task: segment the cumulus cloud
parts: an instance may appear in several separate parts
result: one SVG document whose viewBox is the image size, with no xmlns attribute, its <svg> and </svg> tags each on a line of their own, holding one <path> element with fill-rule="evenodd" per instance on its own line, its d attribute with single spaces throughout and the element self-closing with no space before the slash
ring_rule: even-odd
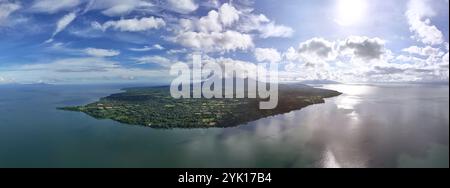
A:
<svg viewBox="0 0 450 188">
<path fill-rule="evenodd" d="M 444 52 L 439 48 L 435 48 L 428 46 L 422 47 L 412 46 L 402 50 L 403 54 L 398 55 L 386 49 L 384 40 L 377 38 L 371 38 L 364 36 L 352 36 L 342 40 L 329 41 L 321 38 L 313 38 L 300 43 L 298 48 L 290 47 L 282 56 L 289 62 L 285 64 L 285 70 L 280 73 L 280 79 L 288 81 L 297 80 L 333 80 L 345 82 L 402 82 L 406 81 L 421 82 L 448 82 L 449 76 L 448 50 Z"/>
<path fill-rule="evenodd" d="M 302 56 L 306 56 L 314 58 L 327 59 L 328 59 L 332 58 L 334 51 L 334 43 L 333 43 L 322 38 L 314 38 L 301 43 L 300 44 L 298 50 L 299 54 Z"/>
<path fill-rule="evenodd" d="M 292 36 L 294 32 L 295 31 L 291 28 L 283 25 L 277 25 L 273 22 L 271 22 L 266 25 L 262 26 L 259 30 L 261 32 L 260 35 L 261 38 L 265 38 L 276 37 L 287 38 Z"/>
<path fill-rule="evenodd" d="M 285 66 L 285 72 L 280 73 L 283 80 L 333 80 L 347 82 L 361 82 L 407 80 L 425 80 L 426 76 L 428 80 L 432 78 L 440 80 L 447 77 L 443 73 L 446 69 L 432 67 L 439 65 L 428 62 L 442 62 L 442 54 L 433 56 L 422 58 L 402 55 L 397 57 L 389 50 L 384 47 L 384 40 L 377 38 L 371 38 L 364 36 L 352 36 L 342 40 L 329 41 L 322 38 L 313 38 L 300 43 L 298 48 L 291 47 L 282 55 L 288 62 Z M 434 70 L 438 72 L 432 72 L 428 70 Z M 401 66 L 398 65 L 405 64 Z"/>
<path fill-rule="evenodd" d="M 207 15 L 199 18 L 200 19 L 180 19 L 179 24 L 182 29 L 190 31 L 205 32 L 205 33 L 210 32 L 220 32 L 230 27 L 239 20 L 239 16 L 240 12 L 234 7 L 228 3 L 224 3 L 218 10 L 213 10 L 209 11 Z"/>
<path fill-rule="evenodd" d="M 279 25 L 269 19 L 263 14 L 255 14 L 250 10 L 246 10 L 242 12 L 242 18 L 238 26 L 238 30 L 245 32 L 249 32 L 256 31 L 259 33 L 259 37 L 263 38 L 278 37 L 285 38 L 290 37 L 293 35 L 294 31 L 293 29 L 287 26 L 283 25 Z"/>
<path fill-rule="evenodd" d="M 275 63 L 281 61 L 281 56 L 279 52 L 275 49 L 271 48 L 256 48 L 254 52 L 255 57 L 258 62 L 262 62 L 266 61 L 268 62 Z"/>
<path fill-rule="evenodd" d="M 168 2 L 170 6 L 171 9 L 177 12 L 182 13 L 189 13 L 194 11 L 198 9 L 199 6 L 192 0 L 168 0 Z"/>
<path fill-rule="evenodd" d="M 123 19 L 116 21 L 108 21 L 103 24 L 101 24 L 97 22 L 93 22 L 92 25 L 94 28 L 103 30 L 104 31 L 110 28 L 112 28 L 115 30 L 133 32 L 138 32 L 145 31 L 153 29 L 158 29 L 165 26 L 166 25 L 165 21 L 161 18 L 149 17 L 145 17 L 140 19 L 135 18 L 131 19 Z"/>
<path fill-rule="evenodd" d="M 11 14 L 21 8 L 21 5 L 18 3 L 12 3 L 8 1 L 0 1 L 0 24 L 1 26 L 3 22 L 5 22 L 10 15 Z"/>
<path fill-rule="evenodd" d="M 371 67 L 373 69 L 366 70 L 364 76 L 373 81 L 394 81 L 399 82 L 403 81 L 426 82 L 448 82 L 449 77 L 448 60 L 448 54 L 444 54 L 444 52 L 437 48 L 433 48 L 429 46 L 423 47 L 412 46 L 401 50 L 406 53 L 406 55 L 402 54 L 397 56 L 390 61 L 378 63 Z"/>
<path fill-rule="evenodd" d="M 408 9 L 405 14 L 408 20 L 410 26 L 410 30 L 414 33 L 414 38 L 426 44 L 434 45 L 443 43 L 443 35 L 441 31 L 435 26 L 431 24 L 430 18 L 436 14 L 430 6 L 433 3 L 428 0 L 410 0 L 408 4 Z"/>
<path fill-rule="evenodd" d="M 214 10 L 213 10 L 209 12 L 207 16 L 200 18 L 197 23 L 197 29 L 201 32 L 218 32 L 222 31 L 222 25 L 220 22 L 220 16 L 218 12 Z"/>
<path fill-rule="evenodd" d="M 59 20 L 58 21 L 56 25 L 56 28 L 51 37 L 51 38 L 46 41 L 47 42 L 52 42 L 54 37 L 59 33 L 64 30 L 67 26 L 75 20 L 77 15 L 76 14 L 75 12 L 70 12 L 72 13 L 69 13 L 64 16 Z"/>
<path fill-rule="evenodd" d="M 371 38 L 359 36 L 350 36 L 352 37 L 348 37 L 345 41 L 343 41 L 339 44 L 339 48 L 341 52 L 347 53 L 347 52 L 353 55 L 355 56 L 353 57 L 359 58 L 363 60 L 369 60 L 380 59 L 384 53 L 385 51 L 384 42 L 385 41 L 378 38 Z"/>
<path fill-rule="evenodd" d="M 202 50 L 206 52 L 226 52 L 238 50 L 245 50 L 254 47 L 252 36 L 248 34 L 234 30 L 233 27 L 240 18 L 241 12 L 230 4 L 224 3 L 216 10 L 209 11 L 207 15 L 199 18 L 200 19 L 179 19 L 179 26 L 181 31 L 177 32 L 171 40 L 185 47 L 192 48 L 196 50 Z"/>
<path fill-rule="evenodd" d="M 239 16 L 240 12 L 234 7 L 227 3 L 224 3 L 219 9 L 220 20 L 223 25 L 228 26 L 232 25 L 235 22 L 239 20 Z"/>
<path fill-rule="evenodd" d="M 254 46 L 253 41 L 254 32 L 262 38 L 277 37 L 288 37 L 292 35 L 293 30 L 287 26 L 277 25 L 262 14 L 258 15 L 253 14 L 252 11 L 245 9 L 238 9 L 229 3 L 224 3 L 219 8 L 209 11 L 205 16 L 198 18 L 185 18 L 179 19 L 175 34 L 175 36 L 170 38 L 172 41 L 185 47 L 192 48 L 196 50 L 202 50 L 206 52 L 226 52 L 238 50 L 246 50 L 251 48 Z"/>
<path fill-rule="evenodd" d="M 293 61 L 297 61 L 299 57 L 299 55 L 297 51 L 293 47 L 289 47 L 287 51 L 284 54 L 283 52 L 283 57 L 288 61 L 292 62 Z"/>
<path fill-rule="evenodd" d="M 449 67 L 449 52 L 447 52 L 442 58 L 442 62 L 441 67 L 446 68 L 448 69 Z"/>
<path fill-rule="evenodd" d="M 322 38 L 313 38 L 306 41 L 300 43 L 297 49 L 291 47 L 282 55 L 290 62 L 302 62 L 306 66 L 314 67 L 323 66 L 327 61 L 331 61 L 335 59 L 336 55 L 335 44 Z"/>
<path fill-rule="evenodd" d="M 426 64 L 426 59 L 423 59 L 421 58 L 408 55 L 400 55 L 396 57 L 395 56 L 395 60 L 401 62 L 411 63 L 422 64 Z"/>
<path fill-rule="evenodd" d="M 52 14 L 61 11 L 65 10 L 69 10 L 81 4 L 81 0 L 35 0 L 33 4 L 31 5 L 30 10 L 34 12 L 39 12 Z"/>
<path fill-rule="evenodd" d="M 96 57 L 109 57 L 116 56 L 120 54 L 120 51 L 108 49 L 91 48 L 87 48 L 83 50 L 85 51 L 84 52 L 89 55 Z"/>
<path fill-rule="evenodd" d="M 416 46 L 411 46 L 409 47 L 401 50 L 404 52 L 406 52 L 410 54 L 424 56 L 428 56 L 437 54 L 441 51 L 437 48 L 434 48 L 430 46 L 423 47 L 423 48 Z"/>
</svg>

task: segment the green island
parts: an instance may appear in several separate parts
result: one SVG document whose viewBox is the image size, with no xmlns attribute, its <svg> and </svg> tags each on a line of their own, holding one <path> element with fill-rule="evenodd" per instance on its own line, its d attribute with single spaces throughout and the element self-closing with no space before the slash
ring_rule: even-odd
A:
<svg viewBox="0 0 450 188">
<path fill-rule="evenodd" d="M 268 110 L 259 110 L 259 101 L 266 101 L 265 99 L 255 98 L 220 98 L 207 99 L 203 98 L 176 99 L 170 96 L 170 86 L 125 88 L 124 92 L 115 94 L 102 98 L 96 102 L 82 106 L 64 107 L 58 109 L 62 110 L 82 112 L 98 119 L 110 119 L 126 124 L 146 126 L 154 128 L 200 128 L 223 127 L 233 127 L 263 118 L 300 109 L 313 104 L 324 103 L 324 98 L 334 97 L 342 94 L 336 91 L 315 88 L 301 84 L 280 84 L 278 104 L 276 108 Z"/>
</svg>

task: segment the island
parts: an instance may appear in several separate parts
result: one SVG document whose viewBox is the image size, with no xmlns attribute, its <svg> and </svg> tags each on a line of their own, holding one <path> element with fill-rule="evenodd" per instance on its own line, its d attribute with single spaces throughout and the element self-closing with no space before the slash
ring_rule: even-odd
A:
<svg viewBox="0 0 450 188">
<path fill-rule="evenodd" d="M 259 102 L 266 99 L 254 98 L 216 98 L 210 99 L 202 98 L 176 99 L 170 96 L 170 86 L 124 88 L 124 92 L 115 94 L 102 98 L 98 101 L 87 105 L 66 107 L 58 108 L 62 110 L 82 112 L 98 119 L 109 119 L 127 124 L 146 126 L 154 128 L 194 128 L 231 127 L 236 126 L 267 117 L 285 113 L 300 109 L 313 104 L 324 103 L 324 98 L 328 98 L 340 95 L 341 93 L 336 91 L 316 88 L 296 83 L 298 84 L 279 84 L 279 95 L 278 104 L 276 108 L 268 110 L 263 110 L 259 109 Z"/>
</svg>

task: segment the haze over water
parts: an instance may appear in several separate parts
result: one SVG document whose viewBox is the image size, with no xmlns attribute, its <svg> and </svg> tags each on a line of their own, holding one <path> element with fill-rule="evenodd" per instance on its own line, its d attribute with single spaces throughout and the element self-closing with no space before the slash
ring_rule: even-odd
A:
<svg viewBox="0 0 450 188">
<path fill-rule="evenodd" d="M 0 86 L 0 167 L 449 167 L 449 85 L 339 85 L 326 85 L 322 87 L 339 91 L 345 94 L 334 98 L 326 99 L 326 103 L 313 105 L 297 111 L 262 119 L 232 128 L 192 129 L 178 129 L 162 130 L 122 124 L 109 120 L 97 120 L 83 113 L 60 111 L 55 107 L 86 104 L 113 93 L 118 93 L 121 86 Z"/>
</svg>

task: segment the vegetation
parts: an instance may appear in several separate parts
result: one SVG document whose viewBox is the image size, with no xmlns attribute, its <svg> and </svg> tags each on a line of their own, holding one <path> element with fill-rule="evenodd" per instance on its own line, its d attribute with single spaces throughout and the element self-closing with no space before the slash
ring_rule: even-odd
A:
<svg viewBox="0 0 450 188">
<path fill-rule="evenodd" d="M 123 123 L 137 125 L 147 126 L 155 128 L 197 128 L 220 127 L 230 127 L 245 123 L 269 116 L 285 113 L 305 107 L 312 104 L 323 103 L 325 98 L 340 95 L 340 93 L 335 91 L 314 88 L 299 84 L 292 85 L 279 85 L 279 98 L 277 108 L 270 110 L 259 110 L 259 102 L 263 100 L 258 98 L 254 99 L 207 99 L 203 98 L 197 99 L 175 99 L 170 96 L 169 87 L 126 88 L 124 93 L 113 94 L 107 97 L 102 98 L 98 101 L 84 106 L 68 107 L 59 108 L 63 110 L 83 112 L 93 117 L 100 119 L 111 119 Z"/>
</svg>

